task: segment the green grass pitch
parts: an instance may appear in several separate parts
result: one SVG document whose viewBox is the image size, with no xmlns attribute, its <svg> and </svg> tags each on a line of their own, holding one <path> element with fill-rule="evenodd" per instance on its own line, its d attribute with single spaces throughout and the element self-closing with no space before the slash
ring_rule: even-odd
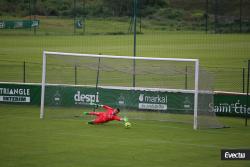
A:
<svg viewBox="0 0 250 167">
<path fill-rule="evenodd" d="M 33 106 L 27 106 L 3 105 L 0 105 L 0 136 L 0 166 L 5 167 L 52 167 L 113 167 L 129 167 L 136 167 L 140 166 L 147 167 L 163 167 L 168 166 L 173 167 L 177 166 L 208 167 L 221 167 L 225 166 L 230 167 L 249 167 L 250 161 L 224 161 L 220 160 L 220 151 L 224 148 L 250 148 L 249 140 L 250 136 L 250 131 L 249 127 L 243 127 L 243 119 L 231 118 L 220 118 L 223 122 L 232 128 L 221 129 L 193 130 L 191 124 L 150 121 L 139 121 L 131 120 L 133 127 L 126 130 L 121 122 L 113 122 L 102 125 L 95 126 L 86 124 L 86 120 L 76 119 L 39 119 L 39 107 Z"/>
</svg>

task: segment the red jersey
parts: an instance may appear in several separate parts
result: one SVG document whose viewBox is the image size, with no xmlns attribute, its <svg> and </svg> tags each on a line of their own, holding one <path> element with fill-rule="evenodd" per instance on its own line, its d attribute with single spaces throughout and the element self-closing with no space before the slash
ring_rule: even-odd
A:
<svg viewBox="0 0 250 167">
<path fill-rule="evenodd" d="M 99 123 L 103 123 L 114 120 L 121 121 L 121 119 L 118 115 L 117 117 L 117 113 L 114 108 L 112 108 L 106 105 L 103 106 L 103 108 L 107 111 L 103 112 L 89 112 L 89 115 L 95 115 L 97 116 L 95 120 L 93 122 L 97 124 Z"/>
</svg>

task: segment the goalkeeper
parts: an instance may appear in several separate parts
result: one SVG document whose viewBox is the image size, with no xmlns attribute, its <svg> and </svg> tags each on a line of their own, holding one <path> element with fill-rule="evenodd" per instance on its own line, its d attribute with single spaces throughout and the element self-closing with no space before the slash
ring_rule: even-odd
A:
<svg viewBox="0 0 250 167">
<path fill-rule="evenodd" d="M 118 108 L 113 108 L 109 106 L 105 105 L 98 105 L 94 104 L 98 107 L 101 107 L 105 109 L 107 111 L 103 112 L 85 112 L 82 114 L 87 115 L 94 115 L 97 117 L 93 120 L 88 122 L 88 124 L 99 124 L 104 123 L 115 120 L 120 121 L 128 122 L 128 119 L 126 117 L 122 118 L 118 116 L 118 114 L 120 111 L 120 109 Z"/>
</svg>

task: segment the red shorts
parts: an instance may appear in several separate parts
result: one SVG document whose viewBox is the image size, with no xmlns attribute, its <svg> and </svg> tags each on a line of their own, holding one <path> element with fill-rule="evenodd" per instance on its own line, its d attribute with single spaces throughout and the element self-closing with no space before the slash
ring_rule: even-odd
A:
<svg viewBox="0 0 250 167">
<path fill-rule="evenodd" d="M 93 123 L 98 124 L 108 122 L 114 120 L 121 121 L 121 118 L 119 116 L 115 115 L 107 114 L 108 113 L 96 112 L 91 112 L 88 114 L 92 115 L 96 115 L 97 116 L 96 119 L 93 120 Z"/>
</svg>

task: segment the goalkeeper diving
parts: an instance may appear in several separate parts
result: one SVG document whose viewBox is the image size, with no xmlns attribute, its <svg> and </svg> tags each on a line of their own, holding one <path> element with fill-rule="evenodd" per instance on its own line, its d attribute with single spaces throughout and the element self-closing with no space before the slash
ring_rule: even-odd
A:
<svg viewBox="0 0 250 167">
<path fill-rule="evenodd" d="M 96 104 L 92 104 L 90 105 L 95 105 L 95 106 L 104 108 L 105 110 L 105 112 L 83 112 L 84 115 L 94 115 L 97 117 L 93 120 L 88 122 L 88 124 L 100 124 L 115 120 L 118 121 L 128 122 L 128 118 L 124 117 L 123 118 L 118 116 L 118 115 L 120 111 L 120 109 L 118 108 L 113 108 L 107 105 L 100 105 Z"/>
</svg>

